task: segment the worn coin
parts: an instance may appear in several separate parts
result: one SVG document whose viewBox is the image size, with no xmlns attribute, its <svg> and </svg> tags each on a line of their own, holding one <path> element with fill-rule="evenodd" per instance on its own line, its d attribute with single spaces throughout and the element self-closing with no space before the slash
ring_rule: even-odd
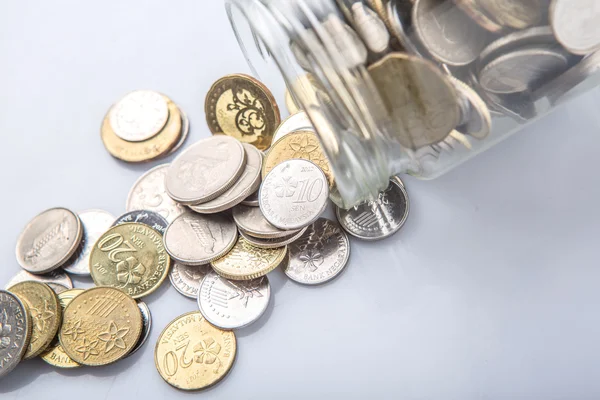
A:
<svg viewBox="0 0 600 400">
<path fill-rule="evenodd" d="M 233 138 L 223 135 L 218 135 L 208 138 L 202 139 L 186 149 L 170 165 L 166 178 L 166 189 L 169 196 L 173 199 L 183 204 L 197 204 L 209 201 L 219 196 L 232 186 L 243 172 L 246 161 L 246 153 L 241 143 Z"/>
<path fill-rule="evenodd" d="M 233 218 L 237 226 L 246 233 L 256 238 L 271 239 L 287 237 L 298 232 L 298 230 L 282 230 L 275 227 L 267 221 L 259 207 L 247 206 L 243 205 L 239 205 L 234 207 L 232 212 Z"/>
<path fill-rule="evenodd" d="M 60 344 L 71 359 L 80 364 L 91 366 L 96 366 L 109 364 L 123 358 L 129 354 L 141 336 L 142 330 L 142 319 L 140 311 L 135 300 L 120 290 L 107 287 L 97 287 L 89 289 L 75 297 L 67 306 L 64 312 L 64 322 L 59 334 Z"/>
<path fill-rule="evenodd" d="M 462 133 L 470 135 L 478 139 L 483 139 L 489 135 L 491 131 L 491 116 L 488 108 L 486 104 L 481 98 L 478 93 L 465 83 L 453 77 L 449 77 L 454 86 L 458 95 L 464 100 L 467 106 L 461 124 L 457 129 Z M 456 137 L 458 132 L 453 131 L 449 134 Z"/>
<path fill-rule="evenodd" d="M 291 159 L 283 162 L 271 170 L 261 186 L 259 194 L 260 209 L 267 220 L 275 227 L 286 230 L 300 229 L 314 222 L 324 210 L 327 205 L 329 197 L 329 191 L 326 176 L 318 166 L 309 161 L 298 159 Z"/>
<path fill-rule="evenodd" d="M 202 281 L 198 298 L 198 304 L 201 313 L 210 323 L 219 328 L 228 330 L 242 328 L 258 320 L 267 308 L 270 298 L 270 285 L 267 276 L 245 281 L 230 281 L 213 272 L 209 272 Z"/>
<path fill-rule="evenodd" d="M 49 272 L 65 263 L 75 252 L 80 243 L 82 236 L 82 229 L 81 222 L 76 214 L 64 208 L 53 208 L 43 212 L 32 219 L 21 233 L 17 241 L 16 252 L 17 262 L 27 271 L 37 274 L 41 274 Z"/>
<path fill-rule="evenodd" d="M 178 263 L 174 263 L 171 270 L 169 277 L 174 288 L 181 294 L 187 297 L 196 299 L 198 296 L 199 289 L 203 278 L 208 272 L 212 271 L 212 267 L 208 264 L 196 266 L 189 266 Z"/>
<path fill-rule="evenodd" d="M 253 207 L 259 207 L 258 196 L 258 190 L 243 200 L 240 204 L 243 205 Z"/>
<path fill-rule="evenodd" d="M 153 168 L 148 171 L 137 180 L 131 189 L 127 199 L 126 211 L 143 210 L 153 211 L 164 217 L 167 221 L 171 222 L 180 215 L 186 211 L 186 208 L 169 197 L 166 190 L 165 181 L 170 164 L 163 164 Z"/>
<path fill-rule="evenodd" d="M 246 164 L 242 174 L 234 184 L 226 191 L 216 198 L 207 202 L 196 205 L 191 205 L 190 208 L 198 213 L 209 214 L 215 213 L 227 210 L 240 203 L 259 188 L 261 181 L 261 172 L 263 160 L 262 152 L 255 147 L 247 143 L 243 143 L 246 154 Z"/>
<path fill-rule="evenodd" d="M 0 378 L 4 377 L 14 369 L 22 359 L 28 348 L 32 332 L 32 321 L 28 311 L 27 306 L 19 297 L 12 293 L 0 289 Z"/>
<path fill-rule="evenodd" d="M 7 289 L 12 286 L 16 285 L 18 283 L 28 281 L 35 281 L 47 284 L 52 289 L 58 294 L 61 291 L 73 288 L 73 284 L 71 278 L 66 273 L 61 270 L 54 270 L 46 274 L 41 275 L 39 274 L 32 274 L 26 271 L 22 270 L 14 276 L 13 276 L 6 286 Z"/>
<path fill-rule="evenodd" d="M 412 14 L 413 4 L 408 0 L 397 2 L 389 1 L 385 6 L 387 11 L 389 28 L 391 32 L 402 47 L 404 51 L 410 54 L 422 57 L 427 53 L 423 46 L 414 36 L 408 34 L 413 30 L 412 23 Z"/>
<path fill-rule="evenodd" d="M 70 274 L 90 276 L 89 261 L 89 255 L 92 248 L 97 239 L 112 225 L 115 219 L 113 215 L 103 210 L 97 210 L 88 210 L 78 213 L 82 226 L 83 232 L 81 242 L 76 252 L 61 268 Z"/>
<path fill-rule="evenodd" d="M 111 226 L 115 226 L 130 222 L 139 223 L 143 224 L 150 227 L 164 235 L 164 233 L 169 223 L 163 216 L 155 212 L 147 210 L 136 210 L 125 213 L 116 219 L 116 220 Z"/>
<path fill-rule="evenodd" d="M 45 350 L 50 344 L 56 335 L 61 325 L 62 317 L 59 301 L 57 295 L 48 285 L 39 282 L 28 281 L 17 284 L 9 288 L 9 291 L 17 296 L 26 304 L 32 320 L 32 333 L 28 348 L 23 359 L 30 359 L 35 357 Z"/>
<path fill-rule="evenodd" d="M 111 109 L 109 113 L 109 118 L 110 126 L 117 136 L 124 140 L 132 142 L 139 142 L 149 139 L 159 133 L 165 125 L 169 116 L 169 109 L 166 99 L 159 93 L 149 90 L 138 90 L 129 93 L 119 100 Z"/>
<path fill-rule="evenodd" d="M 277 129 L 273 138 L 273 142 L 277 141 L 288 134 L 298 131 L 315 131 L 311 121 L 305 111 L 299 111 L 289 116 L 281 123 Z"/>
<path fill-rule="evenodd" d="M 231 331 L 225 331 L 214 326 L 207 322 L 200 312 L 196 311 L 184 314 L 170 322 L 159 336 L 156 344 L 154 358 L 156 368 L 163 379 L 172 386 L 184 390 L 200 390 L 215 384 L 225 377 L 233 366 L 237 351 L 235 334 Z"/>
<path fill-rule="evenodd" d="M 580 55 L 588 54 L 600 49 L 600 25 L 598 22 L 600 19 L 600 3 L 596 0 L 553 0 L 551 4 L 549 14 L 551 26 L 557 39 L 569 52 Z"/>
<path fill-rule="evenodd" d="M 253 246 L 267 249 L 283 247 L 290 243 L 291 243 L 298 239 L 305 232 L 308 227 L 306 227 L 291 235 L 279 238 L 263 239 L 265 238 L 256 238 L 247 233 L 241 229 L 239 231 L 240 235 Z"/>
<path fill-rule="evenodd" d="M 90 267 L 92 278 L 97 286 L 109 287 L 119 289 L 136 299 L 147 295 L 155 291 L 167 277 L 171 261 L 163 245 L 163 238 L 161 233 L 143 224 L 137 223 L 125 223 L 112 227 L 103 234 L 94 245 L 90 255 Z"/>
<path fill-rule="evenodd" d="M 152 316 L 149 308 L 145 302 L 141 301 L 137 301 L 137 305 L 140 311 L 142 320 L 142 332 L 140 337 L 131 351 L 125 358 L 129 357 L 138 351 L 145 343 L 149 337 L 151 331 L 152 321 Z"/>
<path fill-rule="evenodd" d="M 233 221 L 227 216 L 220 214 L 203 215 L 192 212 L 188 212 L 179 216 L 167 229 L 164 235 L 164 243 L 167 251 L 175 261 L 188 265 L 199 265 L 206 264 L 212 260 L 221 257 L 231 249 L 237 238 L 237 228 Z"/>
<path fill-rule="evenodd" d="M 348 210 L 346 210 L 336 207 L 336 214 L 339 222 L 346 232 L 358 238 L 366 240 L 379 240 L 390 236 L 399 230 L 405 222 L 409 213 L 409 202 L 408 195 L 403 185 L 399 183 L 396 179 L 392 179 L 388 188 L 379 194 L 377 199 L 360 204 Z"/>
<path fill-rule="evenodd" d="M 184 111 L 180 108 L 178 108 L 181 118 L 182 124 L 180 136 L 177 142 L 173 148 L 169 152 L 169 154 L 173 154 L 179 150 L 183 146 L 189 134 L 190 127 L 190 123 L 189 119 Z"/>
<path fill-rule="evenodd" d="M 310 285 L 320 284 L 331 280 L 341 273 L 347 263 L 350 253 L 350 244 L 347 236 L 338 223 L 324 218 L 320 218 L 310 225 L 304 234 L 297 240 L 288 246 L 288 262 L 284 271 L 289 278 L 297 282 Z"/>
</svg>

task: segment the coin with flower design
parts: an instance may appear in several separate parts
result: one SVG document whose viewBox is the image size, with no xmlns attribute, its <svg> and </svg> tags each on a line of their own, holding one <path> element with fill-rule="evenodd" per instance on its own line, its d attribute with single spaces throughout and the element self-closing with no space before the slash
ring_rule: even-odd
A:
<svg viewBox="0 0 600 400">
<path fill-rule="evenodd" d="M 237 350 L 235 334 L 231 331 L 222 330 L 208 323 L 201 313 L 196 311 L 184 314 L 171 321 L 159 336 L 155 348 L 155 365 L 161 377 L 171 386 L 184 390 L 200 390 L 215 384 L 225 377 L 232 367 L 235 359 Z"/>
<path fill-rule="evenodd" d="M 90 269 L 93 280 L 97 286 L 104 286 L 119 289 L 136 299 L 149 294 L 158 288 L 168 275 L 171 261 L 164 248 L 162 234 L 146 225 L 139 223 L 126 223 L 111 228 L 100 237 L 94 245 L 90 255 Z"/>
<path fill-rule="evenodd" d="M 138 341 L 142 332 L 142 316 L 135 300 L 118 289 L 103 287 L 97 287 L 85 291 L 73 299 L 65 308 L 63 325 L 59 334 L 59 341 L 65 352 L 72 360 L 80 364 L 91 366 L 96 366 L 109 364 L 122 358 L 129 354 Z"/>
</svg>

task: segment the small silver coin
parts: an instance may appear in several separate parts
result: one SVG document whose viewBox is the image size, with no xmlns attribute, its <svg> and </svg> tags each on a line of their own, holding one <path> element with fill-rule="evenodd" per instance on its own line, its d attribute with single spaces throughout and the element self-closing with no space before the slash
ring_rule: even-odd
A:
<svg viewBox="0 0 600 400">
<path fill-rule="evenodd" d="M 126 213 L 117 218 L 112 225 L 113 226 L 119 225 L 132 222 L 139 223 L 146 225 L 152 228 L 160 233 L 164 235 L 169 223 L 164 217 L 157 213 L 152 211 L 146 210 L 134 210 Z"/>
<path fill-rule="evenodd" d="M 280 139 L 290 133 L 302 130 L 315 131 L 311 121 L 305 111 L 298 111 L 288 117 L 280 124 L 275 133 L 272 142 L 273 143 L 277 142 Z"/>
<path fill-rule="evenodd" d="M 305 227 L 296 233 L 292 235 L 279 238 L 272 239 L 256 238 L 252 236 L 240 229 L 239 230 L 240 235 L 242 236 L 252 245 L 259 248 L 269 249 L 283 247 L 290 243 L 294 242 L 296 240 L 306 231 L 308 227 Z"/>
<path fill-rule="evenodd" d="M 385 191 L 381 192 L 376 200 L 366 202 L 347 210 L 336 207 L 336 215 L 340 224 L 346 232 L 358 238 L 365 240 L 379 240 L 390 236 L 396 232 L 404 225 L 409 213 L 409 202 L 408 195 L 404 187 L 393 178 Z"/>
<path fill-rule="evenodd" d="M 89 255 L 97 239 L 111 227 L 115 219 L 113 215 L 103 210 L 98 210 L 94 209 L 80 212 L 78 215 L 81 221 L 83 232 L 81 242 L 76 252 L 62 267 L 66 272 L 77 275 L 90 276 L 89 261 Z"/>
<path fill-rule="evenodd" d="M 553 0 L 551 4 L 549 14 L 551 26 L 558 41 L 569 51 L 574 54 L 583 55 L 591 53 L 600 49 L 600 7 L 600 3 L 596 0 Z"/>
<path fill-rule="evenodd" d="M 275 227 L 267 221 L 259 207 L 247 206 L 243 205 L 239 205 L 234 207 L 232 212 L 233 218 L 237 226 L 246 233 L 256 238 L 271 239 L 286 237 L 298 232 L 298 230 L 282 230 Z"/>
<path fill-rule="evenodd" d="M 190 123 L 189 119 L 185 113 L 178 107 L 181 117 L 182 125 L 180 137 L 178 141 L 175 145 L 169 152 L 169 154 L 173 154 L 179 150 L 185 142 L 189 134 L 190 127 Z"/>
<path fill-rule="evenodd" d="M 131 189 L 127 199 L 126 211 L 143 210 L 153 211 L 164 217 L 167 221 L 171 222 L 180 215 L 187 211 L 185 207 L 176 202 L 168 196 L 166 191 L 165 180 L 170 164 L 162 164 L 149 170 L 136 181 Z"/>
<path fill-rule="evenodd" d="M 37 274 L 33 274 L 22 270 L 14 276 L 11 279 L 5 287 L 7 289 L 19 283 L 27 281 L 34 281 L 44 283 L 51 287 L 57 294 L 65 290 L 72 289 L 73 285 L 71 278 L 66 273 L 61 270 L 54 270 L 46 274 L 41 275 Z"/>
<path fill-rule="evenodd" d="M 207 202 L 197 205 L 191 205 L 190 208 L 198 213 L 209 214 L 215 213 L 227 210 L 240 203 L 259 188 L 261 181 L 261 174 L 263 159 L 263 154 L 254 146 L 246 143 L 242 143 L 246 153 L 246 164 L 243 173 L 233 185 L 225 192 L 216 198 Z"/>
<path fill-rule="evenodd" d="M 300 159 L 290 159 L 279 164 L 269 172 L 260 188 L 259 197 L 260 208 L 267 221 L 277 228 L 287 230 L 300 229 L 314 222 L 321 214 L 327 205 L 329 194 L 328 181 L 322 170 L 312 162 Z"/>
<path fill-rule="evenodd" d="M 235 223 L 228 217 L 222 214 L 201 215 L 190 211 L 181 215 L 169 225 L 164 235 L 164 241 L 165 249 L 174 260 L 185 265 L 203 265 L 226 254 L 234 245 L 238 237 Z"/>
<path fill-rule="evenodd" d="M 28 347 L 32 331 L 29 320 L 31 318 L 25 306 L 18 297 L 11 293 L 0 289 L 0 379 L 11 372 L 19 363 L 22 359 Z"/>
<path fill-rule="evenodd" d="M 222 194 L 234 184 L 243 172 L 246 161 L 246 153 L 241 143 L 232 137 L 221 135 L 216 135 L 199 141 L 189 147 L 172 162 L 166 177 L 166 186 L 167 192 L 171 198 L 180 203 L 188 205 L 193 205 L 212 200 Z"/>
<path fill-rule="evenodd" d="M 130 352 L 125 358 L 129 357 L 138 351 L 145 343 L 150 335 L 152 323 L 152 316 L 149 308 L 146 303 L 142 301 L 138 301 L 137 305 L 140 311 L 142 318 L 142 332 L 137 342 L 133 348 Z"/>
<path fill-rule="evenodd" d="M 297 240 L 288 246 L 288 252 L 289 256 L 287 265 L 284 270 L 285 274 L 291 279 L 299 283 L 310 285 L 320 284 L 331 280 L 341 273 L 347 263 L 350 253 L 350 243 L 348 237 L 338 223 L 324 218 L 320 218 L 310 225 L 304 234 Z"/>
<path fill-rule="evenodd" d="M 65 263 L 76 252 L 82 237 L 82 229 L 81 222 L 76 214 L 66 208 L 54 208 L 45 211 L 33 218 L 27 225 L 18 238 L 16 249 L 17 260 L 21 267 L 30 272 L 40 274 L 49 272 Z"/>
<path fill-rule="evenodd" d="M 160 132 L 165 125 L 168 119 L 169 113 L 167 100 L 159 93 L 149 90 L 138 90 L 129 93 L 122 98 L 113 106 L 109 112 L 109 122 L 112 129 L 117 136 L 126 141 L 135 142 L 143 141 L 151 138 Z"/>
<path fill-rule="evenodd" d="M 259 207 L 258 194 L 258 190 L 257 190 L 245 199 L 240 203 L 242 205 L 254 207 Z"/>
<path fill-rule="evenodd" d="M 258 320 L 267 308 L 270 298 L 270 284 L 266 276 L 246 281 L 230 281 L 220 276 L 213 271 L 207 274 L 202 281 L 198 298 L 198 303 L 200 311 L 207 321 L 220 328 L 230 330 L 244 327 Z"/>
<path fill-rule="evenodd" d="M 172 286 L 181 294 L 190 298 L 197 299 L 201 283 L 206 274 L 207 274 L 213 270 L 210 264 L 195 266 L 188 266 L 178 263 L 173 263 L 169 276 Z"/>
</svg>

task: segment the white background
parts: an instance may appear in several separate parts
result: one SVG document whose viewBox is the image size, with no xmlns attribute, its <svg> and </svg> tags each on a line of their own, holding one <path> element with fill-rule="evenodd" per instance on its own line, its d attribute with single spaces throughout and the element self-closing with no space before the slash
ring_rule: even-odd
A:
<svg viewBox="0 0 600 400">
<path fill-rule="evenodd" d="M 391 239 L 375 243 L 352 241 L 352 256 L 347 270 L 333 283 L 311 289 L 288 281 L 280 270 L 270 274 L 273 298 L 266 315 L 254 325 L 236 332 L 239 352 L 233 371 L 222 383 L 198 395 L 205 399 L 353 398 L 442 399 L 588 399 L 600 397 L 600 267 L 600 187 L 598 178 L 600 141 L 600 92 L 581 98 L 438 180 L 427 182 L 406 178 L 413 209 L 404 229 Z M 5 1 L 0 2 L 0 142 L 1 200 L 0 281 L 5 283 L 19 270 L 14 254 L 17 236 L 29 219 L 46 208 L 63 205 L 77 211 L 100 207 L 117 215 L 123 212 L 130 185 L 152 165 L 128 165 L 111 158 L 102 145 L 98 129 L 110 104 L 132 89 L 152 88 L 170 96 L 188 113 L 193 127 L 188 144 L 209 135 L 203 111 L 205 93 L 213 81 L 227 73 L 249 71 L 232 33 L 221 0 L 201 1 Z M 149 343 L 131 358 L 107 367 L 60 371 L 39 360 L 26 361 L 0 382 L 0 399 L 102 399 L 106 398 L 173 399 L 190 396 L 165 384 L 154 369 L 153 352 L 157 336 L 170 320 L 185 312 L 197 309 L 196 302 L 181 297 L 167 282 L 147 299 L 155 321 Z"/>
</svg>

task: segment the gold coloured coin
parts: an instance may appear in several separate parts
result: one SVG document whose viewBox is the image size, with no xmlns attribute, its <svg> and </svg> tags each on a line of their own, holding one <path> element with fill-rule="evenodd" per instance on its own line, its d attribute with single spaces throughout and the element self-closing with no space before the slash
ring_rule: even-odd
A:
<svg viewBox="0 0 600 400">
<path fill-rule="evenodd" d="M 17 296 L 28 307 L 33 326 L 29 346 L 24 356 L 24 359 L 30 359 L 35 357 L 45 350 L 51 343 L 55 337 L 61 324 L 62 318 L 62 313 L 57 295 L 48 285 L 39 282 L 27 281 L 16 284 L 7 290 Z"/>
<path fill-rule="evenodd" d="M 45 351 L 40 354 L 40 358 L 49 364 L 59 368 L 76 368 L 81 366 L 71 359 L 64 350 L 56 337 L 53 342 Z M 58 294 L 58 298 L 63 312 L 71 301 L 78 295 L 85 291 L 82 289 L 70 289 Z"/>
<path fill-rule="evenodd" d="M 276 248 L 267 249 L 253 246 L 244 238 L 241 235 L 232 249 L 224 256 L 211 262 L 211 264 L 216 272 L 225 278 L 233 280 L 251 280 L 265 275 L 275 269 L 282 261 L 285 257 L 287 250 L 287 246 Z"/>
<path fill-rule="evenodd" d="M 279 109 L 273 96 L 267 87 L 259 81 L 249 76 L 242 74 L 233 74 L 223 77 L 214 83 L 206 95 L 205 108 L 206 117 L 209 128 L 213 134 L 222 133 L 233 137 L 243 142 L 251 144 L 261 150 L 265 150 L 270 146 L 275 131 L 280 123 L 280 114 Z"/>
<path fill-rule="evenodd" d="M 301 130 L 286 135 L 274 143 L 266 155 L 263 164 L 262 175 L 263 179 L 276 166 L 284 161 L 291 159 L 303 159 L 308 160 L 319 166 L 326 176 L 331 188 L 334 183 L 334 175 L 327 159 L 322 149 L 317 136 L 314 132 Z"/>
<path fill-rule="evenodd" d="M 196 311 L 181 315 L 172 321 L 163 331 L 158 338 L 155 349 L 155 365 L 162 378 L 173 387 L 184 390 L 200 390 L 215 384 L 225 377 L 232 367 L 235 359 L 237 350 L 235 334 L 231 331 L 226 331 L 213 326 L 204 319 L 200 312 Z"/>
<path fill-rule="evenodd" d="M 106 365 L 125 357 L 135 346 L 142 332 L 142 316 L 135 300 L 120 290 L 106 287 L 96 287 L 87 290 L 74 298 L 67 306 L 64 312 L 64 322 L 59 334 L 59 341 L 64 350 L 71 359 L 80 364 L 91 366 Z"/>
<path fill-rule="evenodd" d="M 168 275 L 171 261 L 164 247 L 162 234 L 146 225 L 139 223 L 126 223 L 121 225 L 114 226 L 101 236 L 94 245 L 90 255 L 90 269 L 92 278 L 97 286 L 104 286 L 119 289 L 135 299 L 148 295 L 159 287 Z"/>
<path fill-rule="evenodd" d="M 168 103 L 169 115 L 168 119 L 163 129 L 156 135 L 149 139 L 139 142 L 132 142 L 126 141 L 117 136 L 110 126 L 109 116 L 110 110 L 104 118 L 101 130 L 101 138 L 106 148 L 112 156 L 127 162 L 144 162 L 153 160 L 167 154 L 178 142 L 182 133 L 182 123 L 181 114 L 176 104 L 165 96 Z"/>
</svg>

